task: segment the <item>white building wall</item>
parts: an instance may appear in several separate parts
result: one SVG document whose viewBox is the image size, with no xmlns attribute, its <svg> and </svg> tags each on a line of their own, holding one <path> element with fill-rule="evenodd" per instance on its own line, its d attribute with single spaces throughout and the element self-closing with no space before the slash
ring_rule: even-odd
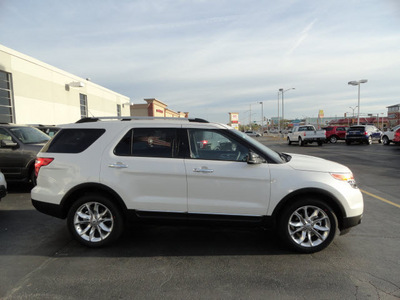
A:
<svg viewBox="0 0 400 300">
<path fill-rule="evenodd" d="M 88 116 L 117 116 L 117 104 L 121 104 L 121 116 L 130 116 L 130 98 L 112 91 L 94 83 L 49 65 L 30 57 L 0 45 L 0 70 L 12 74 L 15 118 L 16 123 L 23 124 L 61 124 L 75 122 L 81 118 L 80 107 L 80 94 L 85 94 L 87 97 L 88 109 Z M 72 82 L 83 82 L 85 87 L 68 87 L 67 85 Z"/>
</svg>

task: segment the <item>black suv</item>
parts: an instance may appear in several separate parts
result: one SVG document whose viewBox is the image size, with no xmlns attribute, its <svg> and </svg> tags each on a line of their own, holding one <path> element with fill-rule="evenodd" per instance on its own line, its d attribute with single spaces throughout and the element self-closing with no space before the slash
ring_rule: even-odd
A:
<svg viewBox="0 0 400 300">
<path fill-rule="evenodd" d="M 380 144 L 382 141 L 382 133 L 378 128 L 373 125 L 354 125 L 347 129 L 345 140 L 347 145 L 349 145 L 353 142 L 364 143 L 371 145 L 373 141 L 378 141 Z"/>
<path fill-rule="evenodd" d="M 31 181 L 35 186 L 36 182 L 36 178 L 34 170 L 34 165 L 37 154 L 44 145 L 50 138 L 50 137 L 41 131 L 30 126 L 11 124 L 0 124 L 0 168 L 8 182 L 16 182 L 20 181 L 27 182 Z"/>
</svg>

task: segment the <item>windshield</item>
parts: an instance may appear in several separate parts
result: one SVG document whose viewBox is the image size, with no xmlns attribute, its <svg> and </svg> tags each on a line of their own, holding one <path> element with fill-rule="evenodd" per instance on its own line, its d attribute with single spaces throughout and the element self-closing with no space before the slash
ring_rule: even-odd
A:
<svg viewBox="0 0 400 300">
<path fill-rule="evenodd" d="M 283 158 L 281 154 L 269 148 L 246 134 L 237 130 L 232 130 L 232 132 L 244 139 L 251 144 L 262 151 L 274 160 L 274 161 L 279 163 L 288 161 L 284 158 Z"/>
<path fill-rule="evenodd" d="M 30 144 L 43 143 L 47 142 L 50 138 L 50 137 L 41 131 L 35 128 L 31 127 L 13 127 L 15 128 L 10 128 L 10 130 L 18 140 L 25 144 Z"/>
</svg>

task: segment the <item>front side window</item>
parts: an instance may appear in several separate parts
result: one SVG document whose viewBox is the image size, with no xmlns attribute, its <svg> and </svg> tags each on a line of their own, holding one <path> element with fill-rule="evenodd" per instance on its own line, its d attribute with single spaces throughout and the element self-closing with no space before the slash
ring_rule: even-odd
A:
<svg viewBox="0 0 400 300">
<path fill-rule="evenodd" d="M 114 154 L 120 156 L 154 157 L 175 158 L 180 156 L 180 147 L 178 141 L 178 131 L 174 128 L 136 128 L 129 131 L 118 144 L 114 150 Z"/>
<path fill-rule="evenodd" d="M 88 113 L 87 100 L 87 95 L 81 94 L 80 95 L 80 108 L 81 118 L 84 118 L 88 117 Z"/>
<path fill-rule="evenodd" d="M 242 162 L 247 160 L 249 149 L 231 137 L 222 133 L 223 131 L 203 129 L 189 129 L 190 157 L 194 159 L 220 160 L 233 161 L 238 161 Z"/>
<path fill-rule="evenodd" d="M 5 129 L 1 128 L 0 129 L 0 141 L 5 140 L 12 141 L 12 137 Z M 1 143 L 0 146 L 1 148 Z"/>
</svg>

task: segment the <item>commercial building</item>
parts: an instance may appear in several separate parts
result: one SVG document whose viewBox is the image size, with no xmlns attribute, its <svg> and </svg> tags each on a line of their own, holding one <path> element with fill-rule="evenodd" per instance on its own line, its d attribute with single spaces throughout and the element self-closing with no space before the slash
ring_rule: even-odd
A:
<svg viewBox="0 0 400 300">
<path fill-rule="evenodd" d="M 126 96 L 120 94 L 87 80 L 74 75 L 16 51 L 0 45 L 0 123 L 34 124 L 61 124 L 75 122 L 83 117 L 100 116 L 130 116 L 130 99 Z"/>
<path fill-rule="evenodd" d="M 399 124 L 400 124 L 400 104 L 396 104 L 396 105 L 389 106 L 387 107 L 388 111 L 387 116 L 390 129 L 391 128 Z"/>
<path fill-rule="evenodd" d="M 130 112 L 131 116 L 146 117 L 169 117 L 184 118 L 188 118 L 189 112 L 176 112 L 168 108 L 166 104 L 159 100 L 154 98 L 147 98 L 143 100 L 146 101 L 146 104 L 134 104 L 130 106 Z"/>
</svg>

